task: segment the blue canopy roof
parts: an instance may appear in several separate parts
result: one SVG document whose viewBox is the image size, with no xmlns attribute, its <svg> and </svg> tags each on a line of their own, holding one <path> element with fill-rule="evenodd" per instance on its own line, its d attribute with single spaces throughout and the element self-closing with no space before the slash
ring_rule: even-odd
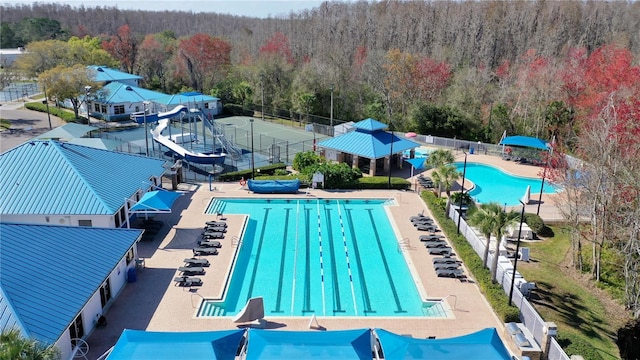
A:
<svg viewBox="0 0 640 360">
<path fill-rule="evenodd" d="M 425 168 L 426 160 L 426 158 L 415 158 L 411 159 L 405 159 L 405 161 L 406 161 L 412 165 L 415 169 L 420 170 Z"/>
<path fill-rule="evenodd" d="M 247 360 L 260 359 L 294 359 L 298 360 L 311 359 L 365 359 L 370 360 L 372 356 L 372 349 L 370 329 L 343 330 L 318 332 L 306 331 L 288 331 L 249 329 L 247 345 Z"/>
<path fill-rule="evenodd" d="M 156 190 L 145 193 L 139 201 L 128 210 L 132 212 L 171 212 L 172 205 L 178 197 L 182 195 L 182 193 L 163 190 Z"/>
<path fill-rule="evenodd" d="M 169 359 L 187 359 L 192 360 L 205 359 L 234 360 L 245 330 L 244 329 L 203 332 L 152 332 L 137 330 L 125 329 L 106 360 L 123 359 L 152 359 L 156 360 Z"/>
<path fill-rule="evenodd" d="M 500 142 L 500 145 L 513 146 L 518 146 L 534 148 L 545 150 L 549 149 L 549 144 L 545 141 L 541 139 L 532 137 L 524 136 L 512 136 L 506 137 Z"/>
<path fill-rule="evenodd" d="M 495 328 L 487 328 L 474 333 L 453 338 L 433 339 L 417 339 L 392 333 L 383 329 L 375 329 L 379 339 L 384 355 L 385 360 L 416 359 L 443 360 L 455 360 L 478 359 L 480 354 L 482 354 L 481 358 L 485 360 L 510 360 L 511 356 L 499 337 Z"/>
</svg>

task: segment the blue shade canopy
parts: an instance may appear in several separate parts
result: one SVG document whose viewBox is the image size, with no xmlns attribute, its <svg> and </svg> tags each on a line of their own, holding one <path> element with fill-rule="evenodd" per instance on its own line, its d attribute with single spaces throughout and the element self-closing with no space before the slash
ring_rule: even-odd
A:
<svg viewBox="0 0 640 360">
<path fill-rule="evenodd" d="M 549 149 L 549 144 L 545 141 L 541 139 L 532 137 L 524 136 L 512 136 L 506 137 L 500 142 L 500 145 L 513 146 L 517 146 L 533 148 L 545 150 Z"/>
<path fill-rule="evenodd" d="M 162 190 L 146 192 L 139 201 L 128 210 L 131 212 L 171 212 L 172 205 L 178 197 L 182 195 L 181 193 Z"/>
<path fill-rule="evenodd" d="M 136 359 L 141 360 L 145 359 L 162 360 L 185 359 L 194 360 L 203 359 L 234 360 L 245 331 L 244 329 L 203 332 L 152 332 L 137 330 L 125 329 L 106 360 L 123 359 Z"/>
<path fill-rule="evenodd" d="M 423 359 L 436 360 L 457 360 L 478 359 L 480 354 L 482 354 L 481 358 L 485 360 L 510 360 L 511 356 L 499 337 L 495 328 L 487 328 L 474 333 L 454 338 L 432 339 L 417 339 L 392 333 L 383 329 L 375 329 L 379 339 L 384 355 L 385 360 Z"/>
<path fill-rule="evenodd" d="M 306 331 L 285 331 L 271 330 L 249 329 L 247 345 L 247 360 L 260 359 L 294 359 L 298 360 L 311 359 L 372 359 L 372 353 L 371 334 L 369 329 L 343 330 L 318 332 Z"/>
<path fill-rule="evenodd" d="M 425 168 L 426 160 L 426 158 L 415 158 L 411 159 L 405 159 L 405 161 L 406 161 L 412 165 L 415 169 L 420 170 Z"/>
</svg>

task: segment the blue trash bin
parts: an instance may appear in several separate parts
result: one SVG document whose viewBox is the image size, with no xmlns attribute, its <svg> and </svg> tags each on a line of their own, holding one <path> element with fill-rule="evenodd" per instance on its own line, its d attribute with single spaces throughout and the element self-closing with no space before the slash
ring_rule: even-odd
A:
<svg viewBox="0 0 640 360">
<path fill-rule="evenodd" d="M 136 282 L 137 278 L 136 268 L 134 267 L 132 267 L 128 269 L 127 275 L 127 279 L 129 283 L 133 283 Z"/>
<path fill-rule="evenodd" d="M 472 147 L 470 147 L 469 152 L 470 154 L 474 154 L 474 148 Z"/>
</svg>

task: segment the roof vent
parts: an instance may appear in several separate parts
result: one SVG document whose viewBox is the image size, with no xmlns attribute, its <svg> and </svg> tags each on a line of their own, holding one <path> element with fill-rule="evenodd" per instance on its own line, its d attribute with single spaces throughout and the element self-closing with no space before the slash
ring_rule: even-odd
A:
<svg viewBox="0 0 640 360">
<path fill-rule="evenodd" d="M 125 90 L 129 91 L 133 91 L 133 90 L 130 86 L 126 86 Z"/>
<path fill-rule="evenodd" d="M 97 66 L 96 71 L 100 72 L 104 72 L 103 68 L 99 67 L 98 68 Z"/>
<path fill-rule="evenodd" d="M 513 322 L 511 322 L 506 325 L 506 329 L 509 334 L 511 336 L 522 333 L 521 329 L 518 327 L 517 323 Z"/>
<path fill-rule="evenodd" d="M 522 333 L 521 333 L 514 335 L 514 340 L 517 346 L 522 347 L 530 347 L 531 345 L 530 343 Z"/>
</svg>

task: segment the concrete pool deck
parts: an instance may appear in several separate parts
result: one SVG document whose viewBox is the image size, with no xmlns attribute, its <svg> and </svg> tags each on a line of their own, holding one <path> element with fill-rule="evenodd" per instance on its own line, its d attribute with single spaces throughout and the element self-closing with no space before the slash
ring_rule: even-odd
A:
<svg viewBox="0 0 640 360">
<path fill-rule="evenodd" d="M 424 287 L 427 299 L 443 299 L 450 312 L 449 318 L 416 318 L 318 317 L 319 325 L 328 330 L 363 328 L 382 328 L 395 333 L 421 338 L 432 336 L 443 338 L 464 335 L 489 327 L 495 327 L 502 333 L 503 324 L 493 311 L 468 272 L 464 269 L 469 281 L 437 277 L 432 265 L 432 258 L 417 238 L 423 233 L 412 226 L 408 217 L 421 213 L 432 216 L 417 192 L 392 190 L 336 191 L 312 190 L 294 195 L 254 195 L 236 183 L 213 183 L 214 191 L 209 191 L 209 184 L 181 184 L 179 189 L 185 192 L 177 201 L 171 214 L 164 214 L 156 218 L 166 222 L 155 241 L 139 243 L 139 256 L 145 260 L 145 267 L 138 270 L 136 282 L 127 285 L 105 314 L 109 325 L 95 330 L 87 339 L 90 347 L 89 359 L 95 359 L 114 345 L 125 328 L 152 331 L 198 331 L 232 329 L 238 328 L 230 317 L 210 318 L 195 318 L 196 312 L 204 298 L 219 298 L 223 292 L 236 249 L 233 237 L 240 236 L 245 219 L 242 215 L 225 215 L 229 227 L 218 256 L 205 256 L 211 263 L 202 277 L 203 286 L 190 288 L 176 286 L 172 279 L 178 275 L 177 268 L 183 265 L 183 259 L 192 257 L 192 251 L 206 220 L 216 220 L 216 215 L 204 214 L 211 199 L 221 197 L 275 197 L 304 199 L 315 198 L 395 198 L 398 205 L 388 207 L 393 227 L 402 244 L 388 251 L 403 251 L 416 277 L 417 285 Z M 467 160 L 492 164 L 516 175 L 536 177 L 541 168 L 509 162 L 488 155 L 470 155 Z M 268 317 L 266 327 L 287 330 L 309 330 L 310 317 Z M 558 216 L 553 210 L 554 196 L 543 195 L 541 214 L 544 218 Z M 527 205 L 527 211 L 536 213 L 537 204 Z M 463 160 L 463 154 L 456 154 L 456 160 Z M 510 346 L 509 340 L 505 340 L 505 345 Z M 531 199 L 537 199 L 537 193 Z"/>
</svg>

